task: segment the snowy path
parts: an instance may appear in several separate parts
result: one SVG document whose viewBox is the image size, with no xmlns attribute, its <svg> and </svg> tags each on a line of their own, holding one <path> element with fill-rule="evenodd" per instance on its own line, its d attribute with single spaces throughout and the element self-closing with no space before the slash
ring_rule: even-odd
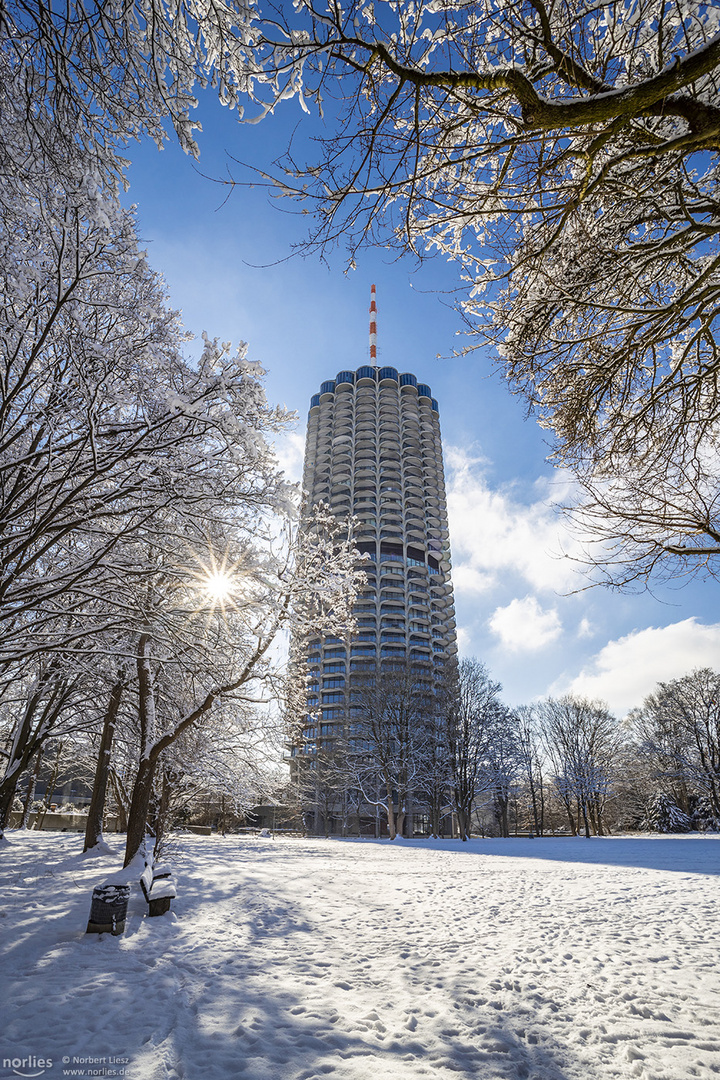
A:
<svg viewBox="0 0 720 1080">
<path fill-rule="evenodd" d="M 43 1076 L 127 1075 L 134 1080 L 313 1080 L 328 1076 L 334 1080 L 444 1080 L 599 1080 L 637 1077 L 643 1080 L 709 1080 L 720 1075 L 720 838 L 674 838 L 403 843 L 191 838 L 176 841 L 177 914 L 147 921 L 139 893 L 132 898 L 129 923 L 123 938 L 84 936 L 91 889 L 120 859 L 80 857 L 78 837 L 12 834 L 0 857 L 1 1059 L 33 1056 L 53 1059 Z M 62 1057 L 105 1059 L 104 1063 L 62 1063 Z"/>
</svg>

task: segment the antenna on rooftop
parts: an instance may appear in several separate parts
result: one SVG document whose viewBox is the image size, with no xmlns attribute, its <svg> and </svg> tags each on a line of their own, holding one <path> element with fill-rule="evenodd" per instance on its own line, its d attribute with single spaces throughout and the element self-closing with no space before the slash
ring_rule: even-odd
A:
<svg viewBox="0 0 720 1080">
<path fill-rule="evenodd" d="M 376 286 L 372 283 L 371 288 L 370 321 L 369 331 L 370 351 L 370 359 L 372 364 L 377 368 L 377 318 L 376 295 Z"/>
</svg>

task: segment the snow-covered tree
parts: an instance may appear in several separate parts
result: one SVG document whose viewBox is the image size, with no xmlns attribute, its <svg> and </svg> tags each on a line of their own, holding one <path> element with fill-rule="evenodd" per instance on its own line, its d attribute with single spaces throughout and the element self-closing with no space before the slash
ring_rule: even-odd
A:
<svg viewBox="0 0 720 1080">
<path fill-rule="evenodd" d="M 688 817 L 692 811 L 692 796 L 701 796 L 706 802 L 709 818 L 720 818 L 720 674 L 707 668 L 696 670 L 680 679 L 660 684 L 631 715 L 640 739 L 641 748 L 648 761 L 654 780 Z"/>
<path fill-rule="evenodd" d="M 74 656 L 59 652 L 49 657 L 35 657 L 32 663 L 6 673 L 0 691 L 0 837 L 7 824 L 19 780 L 24 771 L 40 759 L 49 740 L 72 740 L 78 732 L 91 728 L 95 722 L 94 698 L 97 691 L 97 684 L 86 666 L 80 667 Z"/>
<path fill-rule="evenodd" d="M 707 458 L 715 459 L 720 398 L 716 376 L 720 286 L 718 134 L 720 127 L 720 20 L 716 4 L 705 0 L 669 4 L 664 0 L 615 0 L 581 9 L 566 0 L 487 0 L 378 4 L 357 0 L 343 6 L 300 0 L 290 9 L 260 5 L 256 57 L 265 77 L 274 76 L 274 101 L 301 94 L 303 102 L 330 99 L 331 130 L 315 157 L 292 147 L 276 190 L 306 199 L 316 222 L 309 239 L 311 249 L 345 244 L 351 264 L 359 247 L 373 243 L 455 259 L 462 272 L 459 302 L 469 332 L 496 345 L 510 390 L 522 395 L 554 437 L 557 463 L 576 470 L 586 487 L 594 526 L 622 549 L 599 563 L 610 581 L 623 585 L 661 571 L 705 570 L 720 554 L 716 469 L 705 484 Z M 645 559 L 640 574 L 627 566 L 627 559 Z"/>
<path fill-rule="evenodd" d="M 289 13 L 260 7 L 262 59 L 277 72 L 276 98 L 301 93 L 318 100 L 335 92 L 346 114 L 326 142 L 324 158 L 301 171 L 310 178 L 319 222 L 315 240 L 324 244 L 340 239 L 354 247 L 378 237 L 403 244 L 422 255 L 432 248 L 461 261 L 470 277 L 466 312 L 471 319 L 486 318 L 479 299 L 487 280 L 507 279 L 508 289 L 493 307 L 496 326 L 506 343 L 508 373 L 568 447 L 594 440 L 611 417 L 618 421 L 617 439 L 641 432 L 682 388 L 697 423 L 711 394 L 712 324 L 717 306 L 716 219 L 720 22 L 716 5 L 700 0 L 672 6 L 661 0 L 611 1 L 598 9 L 536 0 L 485 0 L 375 5 L 358 1 L 343 7 L 303 0 Z"/>
<path fill-rule="evenodd" d="M 86 824 L 84 851 L 91 850 L 103 841 L 103 824 L 105 812 L 115 732 L 120 718 L 120 711 L 123 700 L 127 693 L 129 680 L 129 672 L 127 664 L 121 663 L 116 668 L 110 681 L 109 691 L 95 750 L 95 762 L 92 793 Z"/>
<path fill-rule="evenodd" d="M 515 712 L 517 724 L 516 731 L 519 775 L 524 793 L 523 797 L 529 813 L 531 828 L 535 835 L 542 836 L 545 826 L 546 787 L 543 756 L 540 741 L 540 737 L 533 707 L 521 706 Z"/>
<path fill-rule="evenodd" d="M 93 369 L 92 389 L 81 383 L 83 350 L 69 351 L 61 380 L 50 359 L 40 355 L 34 368 L 26 363 L 22 370 L 35 376 L 42 387 L 55 380 L 50 403 L 32 393 L 23 412 L 20 393 L 9 416 L 4 466 L 7 485 L 0 512 L 6 526 L 4 576 L 0 583 L 0 625 L 6 627 L 0 661 L 9 693 L 34 665 L 41 672 L 39 687 L 76 685 L 92 654 L 102 656 L 119 647 L 124 656 L 136 654 L 126 635 L 143 634 L 158 598 L 150 586 L 156 585 L 166 601 L 190 581 L 211 577 L 210 565 L 225 558 L 230 530 L 254 540 L 232 563 L 260 572 L 251 556 L 262 515 L 291 510 L 292 497 L 264 439 L 284 418 L 266 405 L 258 367 L 208 341 L 197 371 L 179 357 L 138 347 L 138 355 L 107 347 Z M 58 709 L 38 711 L 42 698 L 34 691 L 22 716 L 18 716 L 1 791 L 4 796 L 59 718 Z M 94 292 L 93 305 L 117 328 L 123 309 L 113 305 L 111 287 L 108 308 L 102 308 L 101 292 Z M 202 637 L 202 623 L 188 620 L 184 639 Z M 47 334 L 45 344 L 55 358 L 64 341 Z M 108 635 L 126 631 L 125 640 L 110 646 Z M 127 303 L 133 311 L 138 302 L 129 281 Z M 22 452 L 23 437 L 31 442 L 32 452 Z M 96 290 L 105 282 L 99 273 L 93 282 Z M 267 528 L 263 537 L 268 546 L 272 540 Z"/>
<path fill-rule="evenodd" d="M 357 681 L 351 693 L 347 751 L 348 786 L 360 792 L 363 803 L 385 810 L 390 839 L 402 836 L 406 820 L 411 821 L 415 805 L 427 788 L 426 766 L 434 747 L 438 713 L 444 703 L 434 691 L 431 672 L 419 673 L 416 665 L 398 664 L 391 669 L 377 672 Z"/>
<path fill-rule="evenodd" d="M 261 490 L 255 499 L 237 497 L 226 553 L 227 568 L 221 579 L 225 596 L 218 596 L 216 574 L 186 570 L 183 576 L 165 566 L 154 583 L 154 594 L 146 611 L 146 624 L 137 639 L 135 660 L 138 690 L 139 760 L 130 804 L 126 861 L 131 861 L 141 846 L 156 771 L 165 751 L 213 711 L 233 715 L 240 708 L 251 709 L 274 670 L 270 652 L 282 631 L 296 628 L 299 635 L 346 624 L 351 617 L 357 555 L 344 527 L 323 509 L 317 510 L 315 527 L 298 533 L 290 528 L 277 537 L 272 501 L 264 505 Z"/>
<path fill-rule="evenodd" d="M 692 825 L 690 817 L 676 804 L 670 796 L 665 793 L 660 792 L 653 797 L 647 807 L 645 816 L 641 826 L 644 830 L 665 833 L 682 833 L 690 831 Z"/>
<path fill-rule="evenodd" d="M 517 798 L 521 773 L 521 751 L 518 735 L 518 720 L 516 714 L 498 701 L 490 716 L 486 754 L 481 776 L 481 790 L 491 797 L 493 811 L 501 836 L 507 837 L 510 833 L 509 818 L 509 810 L 511 801 Z"/>
<path fill-rule="evenodd" d="M 545 749 L 552 766 L 552 781 L 558 796 L 564 804 L 573 835 L 583 828 L 586 836 L 604 834 L 604 807 L 612 786 L 613 768 L 619 753 L 623 737 L 616 718 L 610 714 L 603 702 L 593 701 L 573 695 L 566 695 L 558 699 L 548 698 L 538 704 L 537 713 Z"/>
<path fill-rule="evenodd" d="M 495 722 L 502 707 L 499 700 L 500 684 L 492 680 L 484 664 L 474 658 L 460 660 L 455 684 L 448 696 L 444 735 L 448 759 L 447 783 L 460 837 L 464 841 L 469 839 L 475 801 L 480 791 L 486 787 L 489 780 L 487 769 Z"/>
<path fill-rule="evenodd" d="M 221 0 L 210 5 L 193 0 L 153 0 L 115 4 L 78 0 L 50 8 L 36 0 L 11 0 L 3 5 L 0 42 L 12 65 L 24 70 L 25 77 L 17 86 L 17 104 L 53 165 L 59 154 L 84 155 L 90 166 L 86 179 L 89 197 L 95 185 L 116 181 L 125 163 L 118 152 L 131 140 L 147 134 L 161 146 L 168 138 L 165 121 L 173 127 L 184 150 L 198 154 L 192 131 L 199 126 L 192 118 L 195 86 L 213 85 L 222 104 L 235 108 L 253 67 L 253 5 L 237 0 Z M 12 166 L 26 173 L 31 159 L 3 148 Z"/>
<path fill-rule="evenodd" d="M 254 101 L 255 119 L 294 97 L 303 109 L 335 96 L 330 133 L 319 158 L 305 163 L 290 155 L 277 193 L 310 199 L 317 222 L 310 245 L 349 244 L 351 262 L 359 244 L 399 244 L 423 257 L 435 251 L 458 261 L 466 280 L 461 304 L 469 329 L 497 343 L 510 388 L 522 395 L 556 437 L 557 461 L 576 470 L 588 496 L 584 511 L 615 549 L 598 565 L 611 583 L 628 584 L 653 574 L 714 567 L 720 546 L 713 461 L 717 436 L 718 174 L 720 27 L 716 5 L 705 0 L 669 5 L 663 0 L 616 0 L 581 12 L 566 0 L 458 0 L 380 5 L 354 0 L 344 7 L 304 0 L 291 6 L 233 1 L 208 6 L 189 0 L 98 7 L 78 0 L 50 14 L 40 3 L 15 0 L 2 9 L 3 64 L 18 73 L 11 97 L 27 137 L 3 147 L 8 174 L 38 182 L 49 163 L 102 219 L 123 172 L 122 148 L 144 132 L 162 143 L 169 120 L 186 150 L 198 152 L 192 136 L 193 86 L 212 84 L 228 107 Z"/>
<path fill-rule="evenodd" d="M 237 820 L 252 807 L 264 801 L 267 789 L 262 770 L 262 744 L 266 734 L 265 719 L 251 709 L 235 707 L 210 715 L 201 727 L 190 728 L 164 753 L 156 774 L 148 815 L 148 826 L 154 837 L 153 853 L 156 858 L 173 830 L 181 828 L 208 807 L 213 805 L 220 828 L 224 818 Z"/>
<path fill-rule="evenodd" d="M 338 737 L 331 742 L 316 738 L 312 744 L 305 743 L 305 747 L 312 751 L 297 769 L 296 797 L 304 822 L 312 817 L 312 833 L 317 834 L 323 833 L 327 838 L 333 830 L 335 821 L 340 820 L 343 836 L 347 830 L 352 799 L 353 770 L 352 766 L 353 754 L 343 737 Z"/>
<path fill-rule="evenodd" d="M 31 3 L 5 6 L 0 24 L 0 115 L 2 119 L 0 190 L 0 308 L 3 336 L 0 377 L 0 705 L 7 732 L 0 800 L 3 818 L 22 772 L 73 711 L 72 695 L 97 698 L 83 719 L 108 736 L 98 752 L 109 757 L 108 718 L 121 671 L 130 670 L 139 706 L 135 745 L 138 755 L 129 809 L 129 858 L 142 840 L 155 773 L 163 753 L 210 712 L 241 708 L 238 696 L 268 671 L 267 654 L 278 633 L 292 621 L 330 620 L 331 606 L 342 618 L 352 577 L 349 541 L 331 532 L 298 545 L 292 533 L 295 497 L 275 463 L 268 441 L 288 417 L 266 403 L 260 366 L 207 337 L 200 362 L 191 365 L 182 354 L 186 335 L 136 240 L 133 217 L 118 201 L 122 143 L 143 132 L 162 137 L 162 122 L 170 115 L 185 146 L 192 149 L 188 116 L 192 80 L 217 76 L 222 99 L 232 104 L 246 40 L 231 33 L 250 18 L 245 8 L 188 4 L 98 7 L 76 4 L 55 13 Z M 91 833 L 97 834 L 103 800 L 101 771 Z M 225 605 L 216 592 L 229 576 L 236 590 Z M 119 775 L 107 773 L 123 802 Z M 173 693 L 156 694 L 172 678 Z"/>
</svg>

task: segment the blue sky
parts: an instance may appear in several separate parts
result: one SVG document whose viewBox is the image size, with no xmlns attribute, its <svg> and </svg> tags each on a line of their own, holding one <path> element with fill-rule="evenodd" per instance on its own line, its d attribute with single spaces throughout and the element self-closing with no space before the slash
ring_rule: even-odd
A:
<svg viewBox="0 0 720 1080">
<path fill-rule="evenodd" d="M 580 554 L 553 504 L 568 496 L 567 479 L 547 465 L 544 435 L 494 373 L 488 352 L 453 360 L 450 355 L 462 342 L 460 317 L 452 308 L 458 268 L 437 258 L 421 264 L 380 249 L 360 254 L 356 270 L 346 275 L 341 251 L 325 265 L 315 256 L 303 258 L 292 252 L 306 235 L 307 220 L 288 199 L 274 204 L 263 185 L 228 189 L 206 177 L 248 176 L 227 154 L 265 169 L 282 153 L 295 126 L 304 122 L 296 102 L 257 125 L 242 124 L 209 97 L 201 106 L 200 163 L 193 163 L 171 140 L 161 153 L 152 145 L 131 146 L 128 201 L 138 204 L 139 229 L 154 267 L 166 276 L 172 305 L 182 310 L 187 329 L 235 342 L 248 341 L 250 357 L 266 366 L 268 398 L 298 412 L 298 424 L 277 449 L 289 474 L 299 480 L 305 420 L 311 395 L 339 370 L 367 362 L 370 284 L 378 285 L 378 361 L 411 371 L 430 384 L 439 403 L 444 445 L 460 649 L 485 661 L 512 705 L 571 689 L 606 700 L 619 715 L 642 700 L 658 680 L 678 677 L 695 666 L 720 666 L 720 622 L 716 622 L 717 585 L 702 582 L 635 595 L 621 595 L 597 588 L 580 592 L 588 583 L 574 562 L 560 553 Z"/>
</svg>

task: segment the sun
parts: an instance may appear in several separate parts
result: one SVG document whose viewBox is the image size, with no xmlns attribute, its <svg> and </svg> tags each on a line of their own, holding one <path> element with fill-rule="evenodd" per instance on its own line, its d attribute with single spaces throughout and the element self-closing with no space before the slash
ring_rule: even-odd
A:
<svg viewBox="0 0 720 1080">
<path fill-rule="evenodd" d="M 196 551 L 192 554 L 197 567 L 191 574 L 190 585 L 193 605 L 198 613 L 205 612 L 209 619 L 219 615 L 226 616 L 232 611 L 236 611 L 244 591 L 245 577 L 241 560 L 231 560 L 227 551 L 219 556 L 208 543 L 208 550 L 204 557 Z"/>
<path fill-rule="evenodd" d="M 203 581 L 203 589 L 212 602 L 222 604 L 229 600 L 233 590 L 233 583 L 230 575 L 221 571 L 216 571 L 208 575 Z"/>
</svg>

